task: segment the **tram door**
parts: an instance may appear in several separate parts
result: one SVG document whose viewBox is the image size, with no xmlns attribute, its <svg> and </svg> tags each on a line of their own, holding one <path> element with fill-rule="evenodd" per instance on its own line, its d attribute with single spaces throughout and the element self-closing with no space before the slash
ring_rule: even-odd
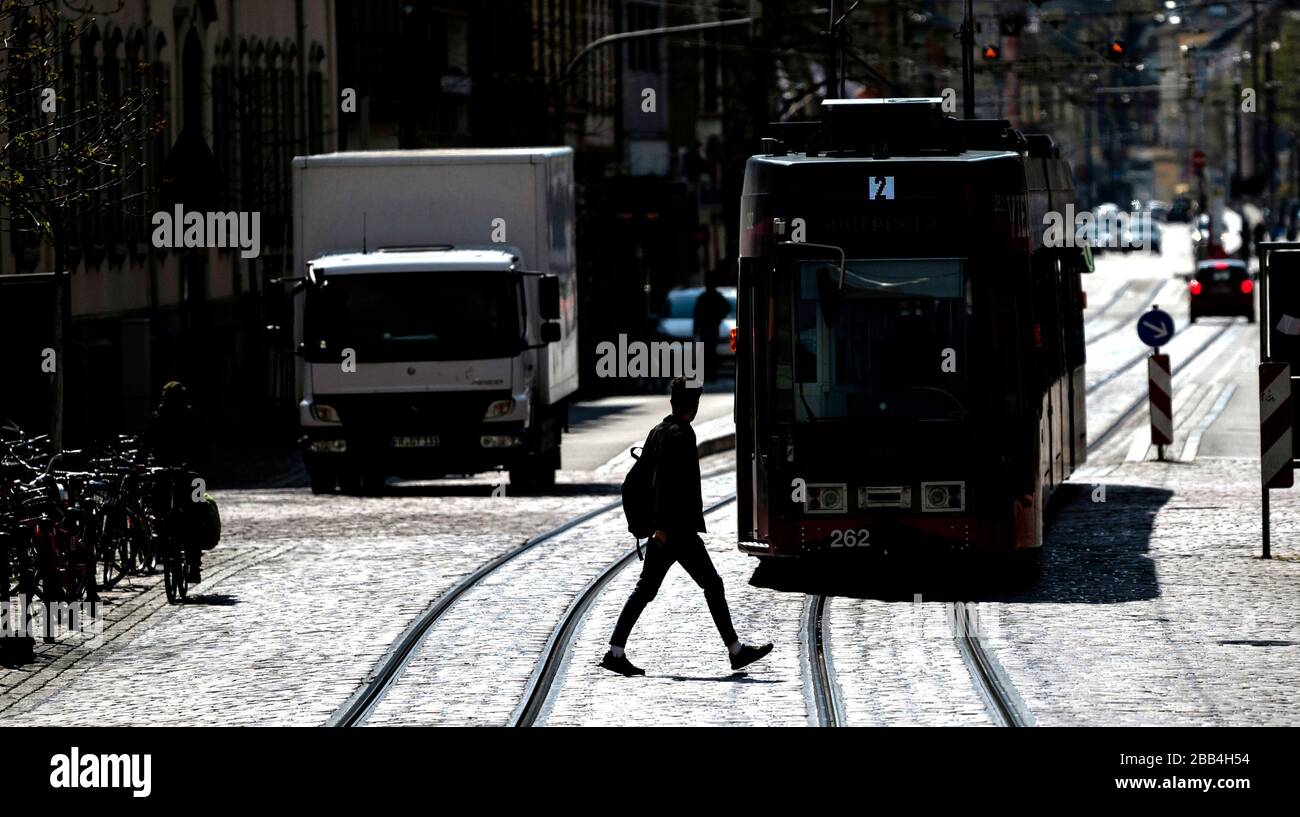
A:
<svg viewBox="0 0 1300 817">
<path fill-rule="evenodd" d="M 774 431 L 771 404 L 773 398 L 771 376 L 773 335 L 771 311 L 775 308 L 771 290 L 774 272 L 772 263 L 756 258 L 741 258 L 738 285 L 738 303 L 739 327 L 735 418 L 737 427 L 738 486 L 738 534 L 742 540 L 769 541 L 769 521 L 768 467 L 773 448 Z"/>
</svg>

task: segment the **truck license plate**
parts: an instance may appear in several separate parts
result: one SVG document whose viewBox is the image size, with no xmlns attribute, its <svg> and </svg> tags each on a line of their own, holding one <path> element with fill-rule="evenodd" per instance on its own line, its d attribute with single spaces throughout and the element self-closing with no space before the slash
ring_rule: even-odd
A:
<svg viewBox="0 0 1300 817">
<path fill-rule="evenodd" d="M 411 448 L 436 447 L 440 445 L 440 438 L 437 436 L 400 436 L 392 438 L 392 446 L 396 448 Z"/>
</svg>

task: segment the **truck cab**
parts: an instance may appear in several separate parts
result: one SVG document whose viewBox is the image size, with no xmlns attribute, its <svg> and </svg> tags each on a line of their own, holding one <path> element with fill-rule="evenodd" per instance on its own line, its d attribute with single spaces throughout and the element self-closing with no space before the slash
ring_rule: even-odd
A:
<svg viewBox="0 0 1300 817">
<path fill-rule="evenodd" d="M 560 433 L 568 406 L 540 407 L 538 398 L 540 351 L 558 338 L 558 289 L 544 276 L 522 270 L 519 252 L 514 246 L 446 246 L 425 248 L 385 248 L 374 252 L 325 255 L 311 261 L 302 297 L 297 340 L 303 391 L 298 407 L 304 456 L 314 491 L 331 492 L 337 482 L 347 492 L 376 489 L 387 475 L 421 478 L 508 468 L 515 487 L 539 487 L 552 484 L 560 461 Z"/>
<path fill-rule="evenodd" d="M 521 148 L 361 151 L 295 157 L 293 164 L 295 264 L 292 333 L 282 332 L 281 347 L 292 345 L 301 446 L 314 492 L 372 492 L 390 476 L 423 479 L 508 469 L 512 493 L 554 484 L 569 401 L 578 389 L 577 293 L 574 230 L 573 150 L 566 147 Z"/>
</svg>

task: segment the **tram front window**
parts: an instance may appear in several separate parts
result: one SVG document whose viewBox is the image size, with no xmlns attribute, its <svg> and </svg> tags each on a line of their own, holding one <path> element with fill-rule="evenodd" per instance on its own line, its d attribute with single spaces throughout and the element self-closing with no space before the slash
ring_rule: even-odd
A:
<svg viewBox="0 0 1300 817">
<path fill-rule="evenodd" d="M 965 349 L 971 305 L 970 290 L 961 259 L 853 259 L 847 260 L 841 289 L 839 267 L 824 261 L 800 261 L 796 288 L 793 396 L 797 421 L 882 417 L 936 420 L 960 419 L 967 410 Z"/>
</svg>

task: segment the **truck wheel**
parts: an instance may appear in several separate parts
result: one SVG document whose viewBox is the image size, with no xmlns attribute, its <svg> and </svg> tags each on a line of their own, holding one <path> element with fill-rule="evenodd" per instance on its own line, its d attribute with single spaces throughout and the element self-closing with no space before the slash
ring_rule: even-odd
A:
<svg viewBox="0 0 1300 817">
<path fill-rule="evenodd" d="M 312 493 L 317 495 L 334 493 L 336 478 L 333 472 L 322 470 L 311 470 L 309 473 L 309 480 Z"/>
<path fill-rule="evenodd" d="M 342 493 L 355 496 L 362 494 L 362 480 L 359 474 L 355 472 L 345 472 L 339 475 L 340 488 Z"/>
<path fill-rule="evenodd" d="M 521 494 L 550 489 L 555 486 L 556 469 L 544 460 L 539 462 L 530 460 L 509 470 L 510 487 L 513 493 Z"/>
<path fill-rule="evenodd" d="M 386 477 L 383 473 L 377 472 L 369 472 L 362 475 L 361 480 L 361 490 L 367 495 L 375 496 L 382 495 L 385 489 L 386 483 Z"/>
</svg>

